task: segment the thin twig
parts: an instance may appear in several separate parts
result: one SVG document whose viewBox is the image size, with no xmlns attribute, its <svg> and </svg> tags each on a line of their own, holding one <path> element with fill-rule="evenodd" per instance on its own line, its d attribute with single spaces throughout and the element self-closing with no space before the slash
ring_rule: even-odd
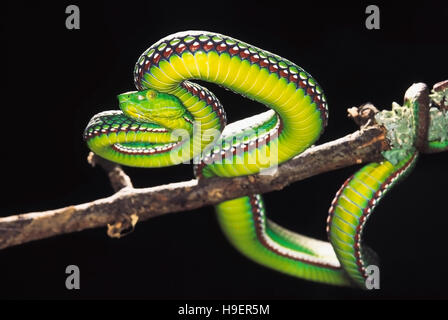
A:
<svg viewBox="0 0 448 320">
<path fill-rule="evenodd" d="M 104 169 L 108 174 L 111 185 L 114 191 L 116 192 L 124 188 L 134 188 L 130 178 L 123 170 L 120 165 L 117 164 L 100 157 L 91 152 L 88 156 L 87 160 L 89 164 L 93 167 L 98 165 Z"/>
</svg>

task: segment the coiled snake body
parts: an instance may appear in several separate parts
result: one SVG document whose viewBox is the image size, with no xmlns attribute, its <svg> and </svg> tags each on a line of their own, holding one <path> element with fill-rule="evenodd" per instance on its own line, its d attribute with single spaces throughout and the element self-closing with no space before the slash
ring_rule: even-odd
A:
<svg viewBox="0 0 448 320">
<path fill-rule="evenodd" d="M 328 115 L 327 104 L 322 89 L 310 74 L 292 62 L 266 51 L 223 35 L 201 31 L 189 31 L 173 34 L 159 41 L 144 52 L 139 59 L 134 70 L 134 80 L 138 91 L 118 95 L 121 111 L 107 111 L 94 116 L 85 130 L 85 138 L 92 151 L 105 158 L 124 165 L 140 167 L 158 167 L 174 165 L 199 157 L 195 172 L 200 179 L 214 176 L 229 177 L 252 174 L 281 163 L 304 151 L 318 139 L 327 123 Z M 395 164 L 388 161 L 368 164 L 360 170 L 343 185 L 332 204 L 327 229 L 330 242 L 311 239 L 288 230 L 267 219 L 261 195 L 254 195 L 223 202 L 216 206 L 218 221 L 228 239 L 241 253 L 261 264 L 276 270 L 305 279 L 338 285 L 358 284 L 363 287 L 371 254 L 361 246 L 361 236 L 365 222 L 375 205 L 390 188 L 411 169 L 418 155 L 414 151 Z M 272 110 L 227 126 L 224 109 L 213 93 L 201 86 L 189 81 L 196 79 L 215 83 L 267 106 Z"/>
</svg>

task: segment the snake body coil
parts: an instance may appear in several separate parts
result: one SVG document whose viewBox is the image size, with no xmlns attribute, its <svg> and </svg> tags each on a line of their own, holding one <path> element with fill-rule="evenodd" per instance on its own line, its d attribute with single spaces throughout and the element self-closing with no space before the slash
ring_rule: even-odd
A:
<svg viewBox="0 0 448 320">
<path fill-rule="evenodd" d="M 138 91 L 119 95 L 121 111 L 109 111 L 98 114 L 90 122 L 85 131 L 85 138 L 90 148 L 101 157 L 129 166 L 146 167 L 170 166 L 200 157 L 195 169 L 196 175 L 201 178 L 249 175 L 281 163 L 301 153 L 318 139 L 327 123 L 328 113 L 326 101 L 321 88 L 309 73 L 293 63 L 274 54 L 223 35 L 200 31 L 188 31 L 171 35 L 157 42 L 141 55 L 134 70 L 134 80 Z M 267 219 L 261 195 L 254 195 L 223 202 L 216 206 L 218 220 L 229 241 L 243 254 L 261 264 L 282 272 L 305 279 L 338 285 L 363 284 L 367 276 L 365 269 L 373 255 L 361 246 L 361 235 L 366 220 L 381 197 L 412 168 L 418 154 L 414 152 L 395 164 L 386 161 L 366 165 L 344 184 L 332 204 L 328 221 L 329 242 L 312 239 L 292 232 Z M 267 106 L 272 110 L 226 126 L 226 117 L 222 105 L 212 92 L 190 81 L 195 79 L 215 83 Z"/>
</svg>

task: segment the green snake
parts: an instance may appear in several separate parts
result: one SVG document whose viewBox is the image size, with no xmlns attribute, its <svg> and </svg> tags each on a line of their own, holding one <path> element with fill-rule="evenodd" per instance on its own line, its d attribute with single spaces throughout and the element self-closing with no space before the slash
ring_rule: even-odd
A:
<svg viewBox="0 0 448 320">
<path fill-rule="evenodd" d="M 145 51 L 139 58 L 134 71 L 134 81 L 138 90 L 118 95 L 121 111 L 108 111 L 95 115 L 88 124 L 84 136 L 89 148 L 98 155 L 111 161 L 132 167 L 160 167 L 176 165 L 195 159 L 195 174 L 200 180 L 212 177 L 231 177 L 254 174 L 282 163 L 299 154 L 317 141 L 327 124 L 328 112 L 326 99 L 321 88 L 313 77 L 299 66 L 277 55 L 224 35 L 202 31 L 189 31 L 173 34 L 160 40 Z M 257 263 L 299 278 L 336 285 L 356 285 L 363 287 L 367 277 L 366 266 L 375 263 L 375 254 L 361 243 L 361 237 L 366 220 L 385 193 L 412 169 L 417 159 L 418 149 L 412 146 L 406 150 L 396 153 L 392 160 L 367 164 L 345 182 L 331 205 L 327 228 L 329 242 L 313 239 L 287 230 L 267 218 L 261 195 L 251 195 L 223 202 L 216 206 L 217 218 L 224 233 L 237 250 Z M 217 84 L 236 93 L 265 105 L 271 110 L 226 126 L 226 116 L 222 105 L 212 92 L 189 80 L 200 80 Z M 422 113 L 419 102 L 405 100 L 405 107 L 412 111 L 416 120 Z M 446 148 L 446 143 L 439 146 L 436 141 L 432 148 Z"/>
</svg>

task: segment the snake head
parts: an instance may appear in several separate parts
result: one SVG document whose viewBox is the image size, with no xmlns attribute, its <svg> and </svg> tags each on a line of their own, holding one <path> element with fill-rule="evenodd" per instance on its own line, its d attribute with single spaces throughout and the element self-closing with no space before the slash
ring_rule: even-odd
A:
<svg viewBox="0 0 448 320">
<path fill-rule="evenodd" d="M 151 89 L 140 91 L 134 91 L 128 92 L 118 95 L 119 104 L 121 109 L 126 116 L 137 121 L 144 122 L 155 123 L 169 129 L 179 129 L 179 124 L 187 130 L 189 126 L 189 122 L 185 120 L 186 114 L 186 110 L 182 103 L 176 96 L 156 91 Z"/>
</svg>

